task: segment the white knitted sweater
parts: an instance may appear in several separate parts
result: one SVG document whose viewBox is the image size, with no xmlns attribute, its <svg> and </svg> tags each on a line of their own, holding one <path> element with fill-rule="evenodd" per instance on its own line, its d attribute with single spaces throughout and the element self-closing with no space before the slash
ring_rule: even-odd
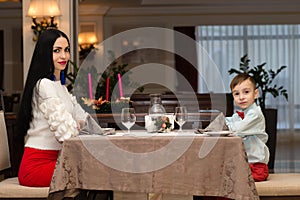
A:
<svg viewBox="0 0 300 200">
<path fill-rule="evenodd" d="M 32 109 L 33 118 L 28 131 L 28 135 L 27 140 L 25 146 L 38 149 L 49 150 L 61 150 L 61 144 L 64 140 L 74 136 L 78 135 L 77 121 L 81 120 L 85 120 L 88 114 L 82 108 L 77 102 L 75 97 L 68 92 L 67 88 L 58 81 L 52 81 L 45 78 L 38 82 L 33 92 Z"/>
</svg>

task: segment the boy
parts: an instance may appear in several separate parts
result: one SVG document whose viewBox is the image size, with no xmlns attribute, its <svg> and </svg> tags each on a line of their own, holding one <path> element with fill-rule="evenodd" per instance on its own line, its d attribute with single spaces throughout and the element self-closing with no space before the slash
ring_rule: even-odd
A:
<svg viewBox="0 0 300 200">
<path fill-rule="evenodd" d="M 268 148 L 265 143 L 267 142 L 268 136 L 265 130 L 265 119 L 260 107 L 256 105 L 255 101 L 258 97 L 258 90 L 255 81 L 252 77 L 247 74 L 243 73 L 236 76 L 231 82 L 230 86 L 234 100 L 235 105 L 240 108 L 242 112 L 237 111 L 232 117 L 226 117 L 226 124 L 230 130 L 234 132 L 237 136 L 242 137 L 244 146 L 248 157 L 248 162 L 249 162 L 254 181 L 265 181 L 268 176 L 268 170 L 269 152 Z"/>
</svg>

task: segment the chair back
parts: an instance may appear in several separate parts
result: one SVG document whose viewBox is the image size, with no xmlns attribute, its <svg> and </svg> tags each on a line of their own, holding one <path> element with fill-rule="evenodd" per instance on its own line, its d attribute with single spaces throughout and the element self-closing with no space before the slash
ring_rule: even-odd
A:
<svg viewBox="0 0 300 200">
<path fill-rule="evenodd" d="M 1 109 L 0 110 L 3 110 L 5 113 L 5 107 L 3 94 L 3 90 L 4 89 L 0 88 L 0 97 L 1 105 L 0 103 Z"/>
<path fill-rule="evenodd" d="M 0 110 L 0 171 L 7 169 L 11 167 L 10 159 L 9 148 L 8 142 L 7 131 L 6 127 L 5 118 L 3 110 Z"/>
</svg>

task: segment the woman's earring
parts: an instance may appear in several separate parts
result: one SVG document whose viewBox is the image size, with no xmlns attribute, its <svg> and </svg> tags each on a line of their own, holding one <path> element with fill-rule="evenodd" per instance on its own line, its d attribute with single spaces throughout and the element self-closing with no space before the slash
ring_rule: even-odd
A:
<svg viewBox="0 0 300 200">
<path fill-rule="evenodd" d="M 60 74 L 61 80 L 61 84 L 64 85 L 66 84 L 65 74 L 64 71 L 61 71 L 61 76 Z"/>
</svg>

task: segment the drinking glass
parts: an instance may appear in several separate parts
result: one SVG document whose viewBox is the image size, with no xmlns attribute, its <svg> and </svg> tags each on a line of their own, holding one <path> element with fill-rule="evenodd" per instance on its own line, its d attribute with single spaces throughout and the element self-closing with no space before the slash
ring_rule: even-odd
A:
<svg viewBox="0 0 300 200">
<path fill-rule="evenodd" d="M 130 134 L 130 128 L 135 124 L 136 120 L 135 112 L 134 108 L 122 108 L 121 117 L 121 121 L 124 126 L 128 129 L 128 134 Z"/>
<path fill-rule="evenodd" d="M 182 127 L 185 123 L 187 119 L 188 115 L 187 116 L 187 111 L 186 107 L 176 107 L 175 110 L 175 114 L 174 112 L 175 118 L 175 120 L 177 124 L 178 124 L 180 128 L 179 129 L 180 132 L 182 132 Z"/>
</svg>

